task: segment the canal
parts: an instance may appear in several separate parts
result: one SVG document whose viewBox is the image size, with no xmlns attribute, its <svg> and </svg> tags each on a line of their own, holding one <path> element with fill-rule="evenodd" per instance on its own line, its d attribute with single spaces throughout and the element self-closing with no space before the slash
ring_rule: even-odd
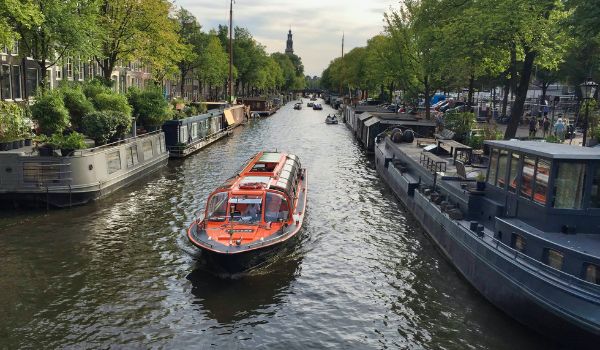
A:
<svg viewBox="0 0 600 350">
<path fill-rule="evenodd" d="M 291 102 L 273 116 L 236 129 L 233 135 L 182 161 L 170 161 L 167 167 L 145 180 L 91 204 L 69 210 L 0 213 L 0 348 L 217 348 L 224 349 L 253 348 L 276 349 L 337 348 L 483 349 L 547 349 L 553 346 L 500 312 L 479 295 L 439 253 L 413 218 L 404 210 L 376 174 L 372 164 L 344 125 L 324 125 L 325 116 L 333 111 L 326 104 L 323 111 L 293 110 Z M 185 237 L 185 229 L 205 202 L 208 193 L 233 174 L 242 162 L 261 149 L 287 151 L 297 154 L 308 171 L 309 195 L 306 223 L 294 248 L 271 265 L 235 279 L 223 279 L 210 273 L 194 259 L 195 251 Z"/>
</svg>

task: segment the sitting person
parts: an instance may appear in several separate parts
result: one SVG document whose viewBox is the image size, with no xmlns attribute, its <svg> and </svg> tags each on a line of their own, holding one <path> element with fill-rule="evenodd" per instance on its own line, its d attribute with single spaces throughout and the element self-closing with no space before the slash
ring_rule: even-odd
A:
<svg viewBox="0 0 600 350">
<path fill-rule="evenodd" d="M 244 208 L 242 209 L 241 214 L 243 218 L 247 218 L 248 217 L 252 219 L 250 220 L 255 220 L 259 219 L 260 208 L 259 204 L 249 204 Z"/>
</svg>

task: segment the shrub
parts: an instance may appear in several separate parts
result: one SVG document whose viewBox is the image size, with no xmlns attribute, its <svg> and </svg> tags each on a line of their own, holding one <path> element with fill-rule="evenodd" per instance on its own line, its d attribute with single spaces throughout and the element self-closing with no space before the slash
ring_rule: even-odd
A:
<svg viewBox="0 0 600 350">
<path fill-rule="evenodd" d="M 106 85 L 99 79 L 94 79 L 84 84 L 82 90 L 86 97 L 87 97 L 92 100 L 94 100 L 96 96 L 102 93 L 110 93 L 112 92 L 110 88 Z"/>
<path fill-rule="evenodd" d="M 0 101 L 0 141 L 11 141 L 31 136 L 31 122 L 27 115 L 27 107 L 21 106 L 15 103 Z"/>
<path fill-rule="evenodd" d="M 61 95 L 59 91 L 55 90 L 53 91 L 49 91 L 37 98 L 35 104 L 31 107 L 32 117 L 38 124 L 41 132 L 46 135 L 51 135 L 55 133 L 61 133 L 69 124 L 69 112 L 65 106 Z"/>
<path fill-rule="evenodd" d="M 160 89 L 153 88 L 142 91 L 138 89 L 130 89 L 128 93 L 128 100 L 133 109 L 133 116 L 145 127 L 157 127 L 162 125 L 164 121 L 168 120 L 171 116 L 171 112 L 167 100 L 164 98 Z"/>
<path fill-rule="evenodd" d="M 87 148 L 84 135 L 77 132 L 73 132 L 68 135 L 69 136 L 64 137 L 60 146 L 61 148 L 66 149 L 72 149 L 74 150 Z"/>
<path fill-rule="evenodd" d="M 95 111 L 84 116 L 82 123 L 82 131 L 99 145 L 101 145 L 122 136 L 129 131 L 131 124 L 130 117 L 119 111 Z"/>
<path fill-rule="evenodd" d="M 124 114 L 129 117 L 131 116 L 132 109 L 128 102 L 126 96 L 111 92 L 109 93 L 104 92 L 99 94 L 94 97 L 92 101 L 97 110 L 102 111 L 113 111 L 120 112 Z"/>
<path fill-rule="evenodd" d="M 79 128 L 81 124 L 81 121 L 84 115 L 88 114 L 94 111 L 94 107 L 92 103 L 88 100 L 81 87 L 77 86 L 70 87 L 65 87 L 61 88 L 63 99 L 65 106 L 69 112 L 71 119 L 71 123 L 74 128 Z"/>
<path fill-rule="evenodd" d="M 483 146 L 484 136 L 475 135 L 471 135 L 469 139 L 468 145 L 474 149 L 481 149 Z"/>
<path fill-rule="evenodd" d="M 455 132 L 456 138 L 464 140 L 469 131 L 475 127 L 476 123 L 476 119 L 474 113 L 466 112 L 454 112 L 450 113 L 446 113 L 444 116 L 444 123 L 445 127 Z"/>
</svg>

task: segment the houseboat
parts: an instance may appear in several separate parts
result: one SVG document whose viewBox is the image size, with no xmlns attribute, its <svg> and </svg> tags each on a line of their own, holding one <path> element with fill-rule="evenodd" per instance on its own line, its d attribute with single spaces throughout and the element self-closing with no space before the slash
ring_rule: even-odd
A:
<svg viewBox="0 0 600 350">
<path fill-rule="evenodd" d="M 248 110 L 242 105 L 231 106 L 219 105 L 209 105 L 212 107 L 216 107 L 203 114 L 182 119 L 166 121 L 161 128 L 164 131 L 166 144 L 170 157 L 177 158 L 183 158 L 230 134 L 234 128 L 242 124 L 247 117 Z"/>
<path fill-rule="evenodd" d="M 463 276 L 488 300 L 516 320 L 569 348 L 597 348 L 600 343 L 600 150 L 596 149 L 529 141 L 485 141 L 489 150 L 489 164 L 486 169 L 471 168 L 440 149 L 434 154 L 418 147 L 418 143 L 394 143 L 403 138 L 382 134 L 375 141 L 375 163 L 377 172 L 424 228 L 434 243 Z M 481 171 L 478 184 L 469 178 Z"/>
<path fill-rule="evenodd" d="M 21 205 L 39 207 L 68 207 L 84 204 L 108 194 L 129 184 L 165 166 L 168 160 L 168 153 L 165 143 L 165 136 L 161 130 L 98 147 L 74 151 L 70 156 L 61 157 L 56 150 L 52 156 L 41 156 L 35 148 L 25 147 L 0 153 L 0 205 L 10 207 Z"/>
<path fill-rule="evenodd" d="M 269 98 L 255 97 L 257 98 L 244 98 L 239 101 L 250 108 L 250 113 L 255 113 L 262 117 L 267 117 L 275 113 L 279 109 L 280 105 L 274 102 L 274 100 Z"/>
<path fill-rule="evenodd" d="M 218 270 L 227 273 L 239 273 L 260 265 L 276 252 L 281 250 L 300 230 L 305 214 L 307 194 L 307 183 L 306 170 L 302 168 L 298 157 L 290 154 L 274 152 L 260 152 L 244 165 L 241 171 L 210 194 L 203 216 L 195 220 L 188 229 L 188 238 L 193 245 L 200 249 L 207 262 Z"/>
</svg>

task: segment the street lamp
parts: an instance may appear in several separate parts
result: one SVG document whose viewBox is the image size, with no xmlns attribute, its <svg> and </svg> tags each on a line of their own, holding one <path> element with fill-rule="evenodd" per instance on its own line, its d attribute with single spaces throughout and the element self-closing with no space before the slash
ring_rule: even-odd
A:
<svg viewBox="0 0 600 350">
<path fill-rule="evenodd" d="M 599 85 L 593 81 L 589 76 L 585 82 L 580 85 L 580 87 L 583 99 L 586 103 L 585 117 L 583 135 L 583 146 L 586 147 L 588 125 L 589 109 L 589 101 L 594 97 L 596 89 Z"/>
</svg>

